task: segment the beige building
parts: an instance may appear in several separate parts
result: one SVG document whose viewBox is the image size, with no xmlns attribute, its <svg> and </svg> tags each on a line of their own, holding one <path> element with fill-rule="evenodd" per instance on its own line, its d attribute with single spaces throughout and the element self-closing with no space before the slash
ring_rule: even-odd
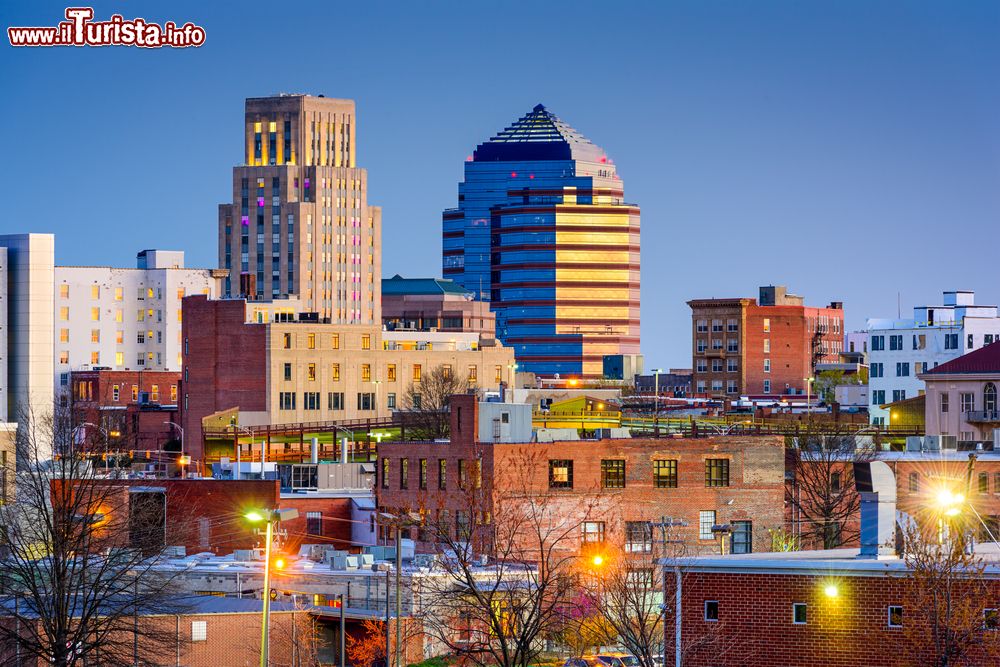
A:
<svg viewBox="0 0 1000 667">
<path fill-rule="evenodd" d="M 367 171 L 356 166 L 356 118 L 354 101 L 302 95 L 282 94 L 274 97 L 246 99 L 245 113 L 245 164 L 234 168 L 232 202 L 219 206 L 219 265 L 231 271 L 223 292 L 227 296 L 243 295 L 253 300 L 297 296 L 304 311 L 317 313 L 321 321 L 348 324 L 375 324 L 381 322 L 378 283 L 381 277 L 381 208 L 367 205 Z"/>
<path fill-rule="evenodd" d="M 236 409 L 240 427 L 349 420 L 384 417 L 403 407 L 404 396 L 411 385 L 419 392 L 420 382 L 439 365 L 484 391 L 497 391 L 514 363 L 513 350 L 478 332 L 383 331 L 380 325 L 325 324 L 314 320 L 311 313 L 296 313 L 291 302 L 261 303 L 236 299 L 214 300 L 196 296 L 184 299 L 184 355 L 182 419 L 188 450 L 200 455 L 203 420 L 221 419 L 218 426 L 228 426 L 231 412 Z"/>
</svg>

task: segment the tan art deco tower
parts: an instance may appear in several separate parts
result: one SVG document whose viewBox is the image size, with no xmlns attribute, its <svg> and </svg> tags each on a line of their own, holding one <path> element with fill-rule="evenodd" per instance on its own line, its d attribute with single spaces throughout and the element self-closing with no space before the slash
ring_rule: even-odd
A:
<svg viewBox="0 0 1000 667">
<path fill-rule="evenodd" d="M 255 300 L 294 296 L 301 301 L 301 310 L 317 313 L 321 321 L 344 324 L 380 324 L 381 208 L 367 205 L 367 171 L 356 166 L 356 114 L 354 100 L 283 94 L 274 97 L 246 99 L 245 113 L 245 163 L 233 169 L 232 203 L 219 206 L 219 264 L 231 271 L 223 292 L 227 296 L 243 295 Z"/>
</svg>

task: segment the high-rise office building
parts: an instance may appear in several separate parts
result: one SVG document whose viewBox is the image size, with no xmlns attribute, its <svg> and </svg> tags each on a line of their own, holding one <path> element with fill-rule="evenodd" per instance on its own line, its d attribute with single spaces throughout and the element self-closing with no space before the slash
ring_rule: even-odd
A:
<svg viewBox="0 0 1000 667">
<path fill-rule="evenodd" d="M 604 355 L 639 353 L 640 209 L 624 202 L 622 182 L 606 153 L 540 105 L 476 149 L 465 164 L 465 181 L 459 185 L 459 206 L 443 212 L 443 274 L 490 303 L 497 316 L 497 337 L 515 350 L 520 370 L 548 376 L 601 378 Z"/>
<path fill-rule="evenodd" d="M 253 300 L 297 295 L 304 310 L 316 313 L 320 320 L 335 323 L 380 323 L 380 278 L 381 208 L 367 205 L 367 172 L 356 165 L 356 114 L 353 100 L 284 94 L 274 97 L 246 99 L 245 113 L 245 164 L 234 168 L 232 202 L 219 206 L 219 265 L 231 271 L 223 289 L 226 296 L 244 295 Z"/>
</svg>

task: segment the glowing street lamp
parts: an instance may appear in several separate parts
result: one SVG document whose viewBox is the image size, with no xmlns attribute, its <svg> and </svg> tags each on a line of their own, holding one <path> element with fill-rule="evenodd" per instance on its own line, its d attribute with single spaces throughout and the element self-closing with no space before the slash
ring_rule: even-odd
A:
<svg viewBox="0 0 1000 667">
<path fill-rule="evenodd" d="M 298 518 L 298 511 L 293 508 L 281 508 L 265 511 L 249 511 L 243 517 L 253 523 L 265 522 L 265 546 L 262 619 L 261 640 L 260 667 L 267 667 L 269 650 L 270 589 L 271 551 L 274 524 L 280 522 Z M 283 558 L 278 558 L 273 565 L 278 569 L 284 569 L 285 562 Z"/>
<path fill-rule="evenodd" d="M 601 567 L 604 562 L 604 557 L 599 554 L 597 554 L 592 557 L 591 562 L 594 567 Z"/>
<path fill-rule="evenodd" d="M 837 586 L 833 584 L 830 584 L 824 587 L 824 595 L 829 598 L 835 598 L 839 596 L 839 590 Z"/>
</svg>

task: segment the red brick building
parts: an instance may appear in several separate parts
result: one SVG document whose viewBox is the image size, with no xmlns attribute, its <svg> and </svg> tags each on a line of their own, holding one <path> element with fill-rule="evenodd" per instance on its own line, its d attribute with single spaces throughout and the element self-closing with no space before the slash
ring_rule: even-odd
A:
<svg viewBox="0 0 1000 667">
<path fill-rule="evenodd" d="M 73 371 L 70 375 L 70 404 L 74 424 L 80 426 L 76 438 L 77 444 L 101 451 L 159 450 L 169 442 L 179 452 L 179 430 L 168 422 L 178 422 L 177 406 L 181 373 L 171 371 L 128 371 L 104 369 L 97 370 Z"/>
<path fill-rule="evenodd" d="M 712 553 L 720 548 L 710 526 L 729 523 L 734 528 L 733 547 L 742 552 L 770 549 L 769 530 L 784 526 L 784 440 L 779 437 L 726 437 L 695 439 L 621 439 L 566 441 L 547 443 L 529 442 L 530 436 L 518 439 L 516 431 L 504 439 L 500 426 L 519 421 L 518 404 L 479 403 L 473 395 L 452 397 L 451 443 L 382 442 L 379 448 L 377 499 L 380 508 L 425 512 L 425 519 L 452 522 L 457 530 L 465 525 L 481 525 L 505 510 L 497 501 L 503 491 L 490 485 L 506 471 L 519 470 L 524 491 L 546 494 L 546 502 L 556 504 L 552 516 L 582 514 L 580 544 L 607 541 L 633 551 L 648 551 L 652 540 L 661 538 L 651 525 L 667 518 L 687 523 L 675 529 L 688 553 Z M 488 500 L 477 510 L 470 509 L 469 490 L 481 486 Z"/>
<path fill-rule="evenodd" d="M 275 508 L 296 508 L 299 518 L 282 523 L 280 528 L 286 535 L 283 548 L 290 553 L 296 553 L 301 543 L 324 543 L 347 549 L 352 546 L 352 499 L 346 495 L 340 497 L 281 494 L 278 480 L 215 480 L 197 479 L 141 480 L 123 479 L 119 480 L 94 480 L 86 483 L 102 487 L 111 486 L 113 491 L 95 493 L 102 500 L 92 508 L 93 515 L 100 515 L 103 523 L 114 525 L 116 519 L 129 520 L 141 510 L 141 516 L 148 517 L 150 511 L 160 513 L 164 526 L 165 545 L 185 546 L 187 553 L 206 552 L 226 555 L 237 549 L 248 549 L 263 545 L 263 539 L 254 533 L 254 527 L 243 517 L 248 511 Z"/>
<path fill-rule="evenodd" d="M 912 573 L 902 558 L 860 559 L 856 548 L 837 550 L 682 559 L 667 569 L 664 584 L 669 611 L 667 664 L 688 667 L 856 667 L 860 665 L 935 665 L 920 631 Z M 995 608 L 1000 597 L 1000 571 L 995 562 L 986 567 L 987 587 L 992 594 L 978 601 L 983 609 Z M 961 664 L 986 666 L 997 663 L 976 648 Z M 987 642 L 997 645 L 996 631 L 983 630 Z M 675 638 L 679 632 L 682 640 L 679 658 Z M 674 614 L 679 599 L 682 614 Z"/>
<path fill-rule="evenodd" d="M 805 306 L 802 297 L 788 294 L 783 286 L 760 287 L 760 300 L 747 298 L 700 299 L 687 302 L 692 310 L 692 348 L 693 370 L 692 391 L 696 395 L 708 395 L 722 399 L 735 399 L 741 396 L 774 396 L 807 394 L 805 378 L 813 376 L 817 363 L 836 363 L 843 348 L 843 309 L 841 303 L 835 302 L 824 308 Z"/>
</svg>

